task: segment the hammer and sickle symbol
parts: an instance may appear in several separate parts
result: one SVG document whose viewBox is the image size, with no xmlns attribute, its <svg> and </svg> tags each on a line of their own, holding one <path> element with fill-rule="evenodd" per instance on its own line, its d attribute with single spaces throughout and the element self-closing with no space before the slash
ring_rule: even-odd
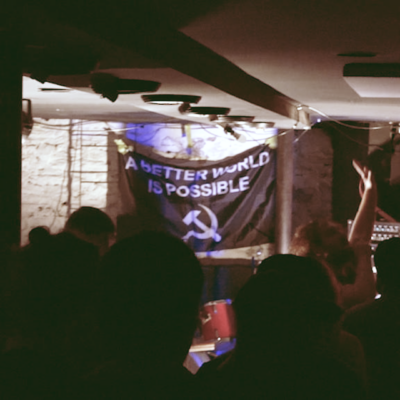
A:
<svg viewBox="0 0 400 400">
<path fill-rule="evenodd" d="M 187 240 L 192 236 L 203 240 L 212 238 L 217 242 L 221 241 L 221 236 L 217 233 L 218 225 L 218 221 L 216 215 L 207 207 L 203 205 L 199 204 L 206 212 L 210 218 L 211 222 L 211 227 L 206 225 L 197 218 L 201 211 L 197 210 L 192 210 L 184 217 L 183 222 L 187 225 L 193 223 L 203 231 L 201 232 L 197 232 L 193 230 L 189 231 L 182 239 Z"/>
</svg>

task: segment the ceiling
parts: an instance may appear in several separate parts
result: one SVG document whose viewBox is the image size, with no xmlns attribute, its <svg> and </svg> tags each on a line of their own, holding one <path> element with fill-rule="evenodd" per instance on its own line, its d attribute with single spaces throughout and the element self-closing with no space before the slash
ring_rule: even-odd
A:
<svg viewBox="0 0 400 400">
<path fill-rule="evenodd" d="M 90 86 L 92 72 L 105 72 L 122 79 L 144 79 L 160 82 L 158 94 L 189 94 L 202 96 L 198 106 L 230 107 L 230 115 L 253 115 L 256 121 L 273 121 L 278 128 L 289 128 L 299 122 L 299 127 L 325 119 L 379 122 L 385 124 L 400 121 L 400 76 L 372 77 L 344 79 L 342 70 L 347 63 L 400 63 L 400 3 L 392 0 L 308 0 L 304 2 L 289 0 L 146 0 L 127 1 L 115 0 L 106 5 L 93 1 L 80 2 L 75 0 L 53 2 L 45 0 L 34 6 L 27 4 L 23 12 L 24 52 L 24 97 L 32 100 L 34 117 L 92 119 L 137 122 L 169 122 L 184 121 L 205 122 L 204 117 L 194 117 L 179 113 L 177 106 L 150 105 L 143 102 L 140 94 L 123 94 L 114 103 L 93 92 Z M 57 88 L 56 84 L 71 89 L 67 91 L 40 90 L 44 88 Z M 27 78 L 30 76 L 47 82 L 43 83 Z"/>
</svg>

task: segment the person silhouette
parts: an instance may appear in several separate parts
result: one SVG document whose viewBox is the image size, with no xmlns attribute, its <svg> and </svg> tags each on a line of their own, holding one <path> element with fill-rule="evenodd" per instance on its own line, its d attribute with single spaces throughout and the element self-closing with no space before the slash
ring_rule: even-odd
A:
<svg viewBox="0 0 400 400">
<path fill-rule="evenodd" d="M 328 270 L 315 259 L 290 255 L 275 255 L 263 261 L 256 275 L 252 276 L 240 290 L 233 303 L 237 321 L 237 342 L 236 347 L 229 357 L 212 369 L 205 372 L 207 364 L 200 368 L 198 375 L 199 385 L 203 386 L 212 399 L 337 399 L 364 399 L 366 395 L 363 385 L 356 375 L 338 360 L 335 355 L 340 339 L 340 319 L 343 311 L 336 303 L 336 294 Z"/>
<path fill-rule="evenodd" d="M 346 309 L 373 299 L 375 295 L 375 282 L 372 270 L 370 242 L 375 219 L 375 212 L 377 200 L 377 187 L 371 171 L 354 160 L 353 165 L 359 175 L 364 188 L 363 195 L 348 238 L 346 230 L 338 223 L 323 219 L 316 220 L 297 228 L 288 251 L 292 254 L 314 258 L 329 268 L 334 283 L 337 291 L 339 304 Z"/>
<path fill-rule="evenodd" d="M 104 362 L 88 377 L 84 385 L 85 398 L 150 398 L 179 399 L 196 398 L 196 389 L 192 380 L 193 376 L 183 367 L 197 325 L 200 299 L 203 283 L 203 274 L 200 264 L 192 250 L 181 240 L 165 233 L 145 231 L 116 243 L 104 257 L 99 280 L 99 292 L 96 305 L 102 352 Z"/>
<path fill-rule="evenodd" d="M 394 237 L 390 239 L 380 242 L 374 254 L 374 259 L 377 272 L 377 289 L 381 297 L 362 305 L 350 309 L 346 314 L 342 327 L 359 338 L 364 348 L 366 360 L 368 377 L 371 393 L 371 398 L 378 399 L 400 399 L 400 386 L 398 379 L 400 372 L 400 345 L 398 339 L 400 331 L 400 238 Z"/>
</svg>

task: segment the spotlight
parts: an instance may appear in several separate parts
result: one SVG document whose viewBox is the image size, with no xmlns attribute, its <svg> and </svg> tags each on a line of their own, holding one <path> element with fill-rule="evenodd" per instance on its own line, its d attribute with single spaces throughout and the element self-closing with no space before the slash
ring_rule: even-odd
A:
<svg viewBox="0 0 400 400">
<path fill-rule="evenodd" d="M 157 91 L 161 84 L 159 82 L 142 80 L 128 79 L 120 79 L 110 74 L 102 73 L 93 73 L 91 76 L 91 88 L 97 93 L 102 95 L 102 97 L 107 98 L 114 103 L 120 94 L 134 94 L 144 92 L 153 92 Z"/>
<path fill-rule="evenodd" d="M 247 138 L 243 135 L 239 134 L 233 130 L 231 126 L 227 125 L 224 128 L 225 133 L 229 134 L 235 138 L 237 140 L 242 143 L 246 142 Z"/>
<path fill-rule="evenodd" d="M 190 103 L 185 102 L 181 104 L 178 109 L 181 114 L 188 114 L 191 109 L 191 107 Z"/>
<path fill-rule="evenodd" d="M 184 95 L 166 94 L 157 94 L 153 95 L 142 95 L 142 100 L 147 103 L 158 105 L 177 105 L 183 103 L 196 104 L 201 100 L 201 96 Z"/>
<path fill-rule="evenodd" d="M 391 127 L 391 132 L 393 135 L 396 134 L 400 134 L 400 123 L 398 122 L 392 122 L 390 123 Z"/>
</svg>

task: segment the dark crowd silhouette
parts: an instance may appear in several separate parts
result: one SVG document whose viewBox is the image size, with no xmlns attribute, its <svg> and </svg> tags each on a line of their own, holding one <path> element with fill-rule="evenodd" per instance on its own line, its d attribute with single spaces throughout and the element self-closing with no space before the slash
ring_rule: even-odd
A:
<svg viewBox="0 0 400 400">
<path fill-rule="evenodd" d="M 111 219 L 102 211 L 91 207 L 82 207 L 70 216 L 63 232 L 52 236 L 46 227 L 37 227 L 30 232 L 28 245 L 16 251 L 1 247 L 0 294 L 0 340 L 2 348 L 0 355 L 0 399 L 7 399 L 282 399 L 356 399 L 400 399 L 400 346 L 398 340 L 400 332 L 400 238 L 394 238 L 379 244 L 375 256 L 377 275 L 376 283 L 371 267 L 370 240 L 374 222 L 376 202 L 376 187 L 371 171 L 354 162 L 364 187 L 364 193 L 349 235 L 335 222 L 323 220 L 313 221 L 296 229 L 289 254 L 272 255 L 261 262 L 256 271 L 240 289 L 233 302 L 236 325 L 236 344 L 234 348 L 202 365 L 195 375 L 185 368 L 184 363 L 194 338 L 201 330 L 200 309 L 204 279 L 201 265 L 194 252 L 180 239 L 163 232 L 144 231 L 115 243 L 115 228 Z"/>
</svg>

